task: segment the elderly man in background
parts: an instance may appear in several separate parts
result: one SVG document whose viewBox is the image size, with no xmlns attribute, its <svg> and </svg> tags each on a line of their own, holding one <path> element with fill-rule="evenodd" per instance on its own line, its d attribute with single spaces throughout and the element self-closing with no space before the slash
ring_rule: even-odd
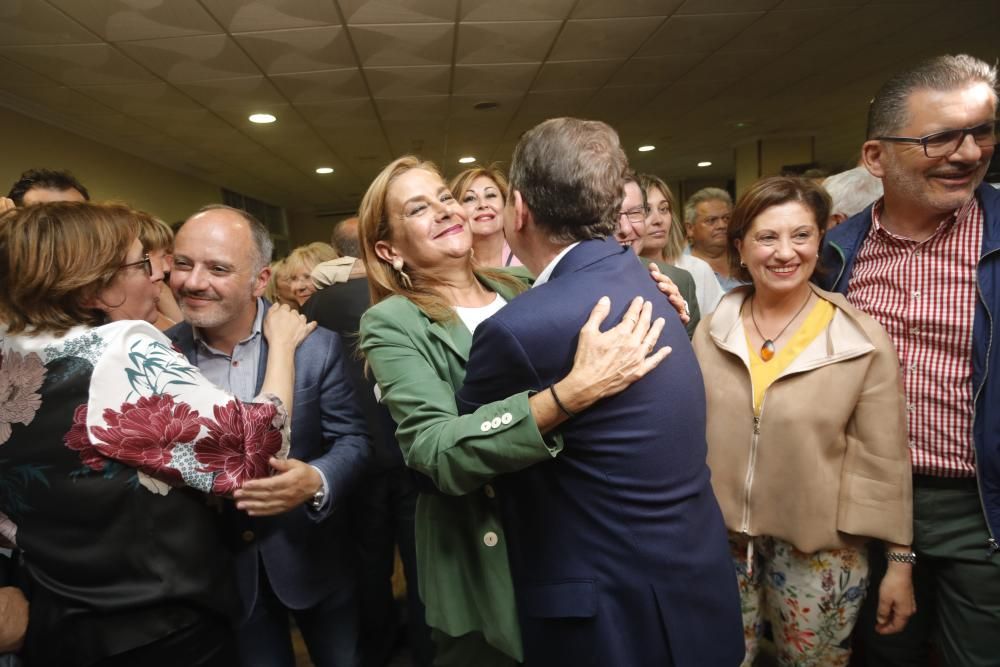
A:
<svg viewBox="0 0 1000 667">
<path fill-rule="evenodd" d="M 706 261 L 715 273 L 724 292 L 726 292 L 742 283 L 730 275 L 727 234 L 727 229 L 734 204 L 729 193 L 720 188 L 708 187 L 697 191 L 684 203 L 684 221 L 686 226 L 691 255 Z"/>
<path fill-rule="evenodd" d="M 881 180 L 873 175 L 862 165 L 828 177 L 821 183 L 832 199 L 831 215 L 827 227 L 827 232 L 845 220 L 859 213 L 883 195 L 883 189 Z"/>
<path fill-rule="evenodd" d="M 927 665 L 930 639 L 948 667 L 983 667 L 1000 665 L 1000 452 L 1000 266 L 1000 193 L 982 183 L 997 141 L 996 68 L 968 55 L 935 57 L 889 78 L 872 101 L 862 157 L 865 166 L 883 185 L 885 196 L 829 233 L 823 252 L 826 287 L 845 293 L 849 301 L 878 320 L 888 332 L 898 353 L 906 397 L 914 495 L 913 554 L 890 554 L 912 564 L 917 611 L 901 634 L 881 637 L 872 630 L 887 612 L 881 607 L 859 621 L 869 665 Z M 878 561 L 886 558 L 878 549 L 872 564 L 873 585 L 878 586 Z"/>
</svg>

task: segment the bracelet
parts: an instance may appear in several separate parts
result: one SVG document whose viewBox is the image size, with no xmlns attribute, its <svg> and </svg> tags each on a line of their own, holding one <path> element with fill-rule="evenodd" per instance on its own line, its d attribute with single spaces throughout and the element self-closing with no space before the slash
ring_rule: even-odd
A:
<svg viewBox="0 0 1000 667">
<path fill-rule="evenodd" d="M 565 407 L 565 406 L 560 400 L 555 389 L 554 385 L 550 385 L 549 389 L 556 404 L 561 411 L 567 415 L 567 417 L 572 418 L 576 417 L 577 415 Z"/>
<path fill-rule="evenodd" d="M 888 561 L 911 564 L 912 565 L 916 563 L 917 559 L 917 555 L 911 551 L 912 552 L 901 552 L 887 551 L 885 555 Z"/>
</svg>

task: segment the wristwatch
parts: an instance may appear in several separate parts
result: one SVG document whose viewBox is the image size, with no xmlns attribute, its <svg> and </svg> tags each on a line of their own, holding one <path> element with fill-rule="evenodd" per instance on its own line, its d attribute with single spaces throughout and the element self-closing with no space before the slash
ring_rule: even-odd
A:
<svg viewBox="0 0 1000 667">
<path fill-rule="evenodd" d="M 322 486 L 314 493 L 310 502 L 311 506 L 315 510 L 319 510 L 322 506 L 324 502 L 326 494 L 325 490 L 323 486 Z"/>
<path fill-rule="evenodd" d="M 912 552 L 903 552 L 887 551 L 886 556 L 887 560 L 902 563 L 915 564 L 917 560 L 917 555 L 911 551 Z"/>
</svg>

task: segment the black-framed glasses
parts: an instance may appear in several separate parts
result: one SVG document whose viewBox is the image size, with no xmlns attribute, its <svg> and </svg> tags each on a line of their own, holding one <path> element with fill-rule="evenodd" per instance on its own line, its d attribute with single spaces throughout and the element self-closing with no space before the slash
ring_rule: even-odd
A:
<svg viewBox="0 0 1000 667">
<path fill-rule="evenodd" d="M 625 216 L 631 223 L 636 224 L 643 223 L 649 211 L 649 206 L 638 206 L 624 211 L 620 211 L 619 216 Z"/>
<path fill-rule="evenodd" d="M 124 269 L 142 265 L 147 276 L 147 277 L 151 277 L 153 273 L 152 268 L 151 260 L 148 254 L 144 254 L 143 259 L 136 262 L 122 264 L 119 268 Z"/>
<path fill-rule="evenodd" d="M 926 158 L 938 158 L 950 155 L 956 151 L 964 141 L 966 135 L 971 135 L 975 143 L 982 148 L 989 148 L 998 144 L 998 124 L 995 120 L 972 127 L 938 132 L 918 138 L 914 137 L 884 136 L 874 137 L 878 140 L 901 143 L 920 144 L 923 148 Z"/>
</svg>

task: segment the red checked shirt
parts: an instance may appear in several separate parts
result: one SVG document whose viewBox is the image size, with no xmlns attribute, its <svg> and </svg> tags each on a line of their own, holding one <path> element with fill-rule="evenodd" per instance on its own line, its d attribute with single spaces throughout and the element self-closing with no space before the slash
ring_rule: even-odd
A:
<svg viewBox="0 0 1000 667">
<path fill-rule="evenodd" d="M 941 223 L 932 236 L 919 242 L 893 234 L 880 225 L 881 201 L 873 208 L 873 223 L 857 255 L 848 288 L 848 301 L 881 322 L 897 349 L 907 400 L 908 423 L 913 473 L 945 477 L 975 477 L 973 441 L 972 335 L 975 305 L 977 297 L 976 268 L 981 246 L 984 214 L 975 198 Z"/>
</svg>

